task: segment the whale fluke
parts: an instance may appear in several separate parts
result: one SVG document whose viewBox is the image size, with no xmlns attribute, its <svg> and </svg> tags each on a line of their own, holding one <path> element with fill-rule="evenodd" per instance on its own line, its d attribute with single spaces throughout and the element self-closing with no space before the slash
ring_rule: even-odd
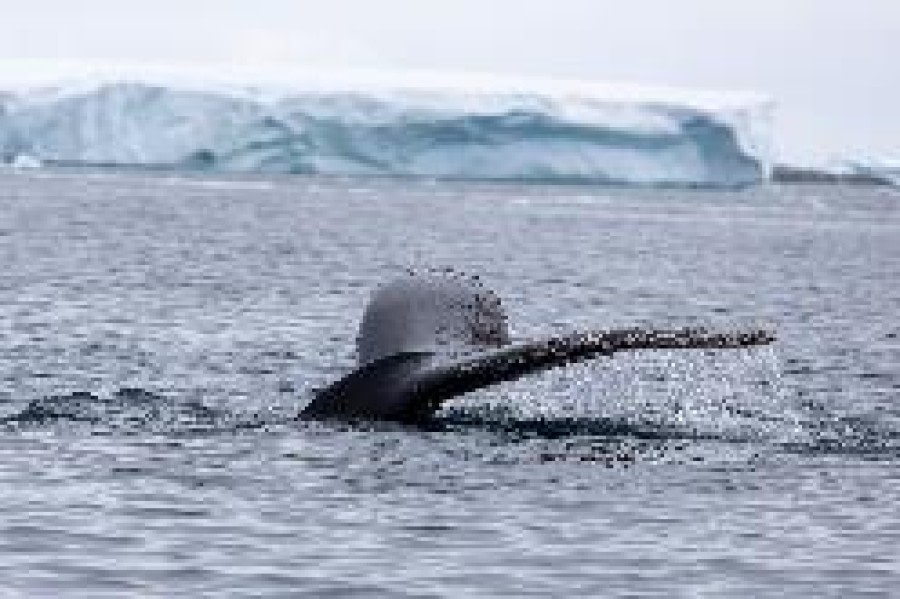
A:
<svg viewBox="0 0 900 599">
<path fill-rule="evenodd" d="M 363 319 L 358 340 L 360 368 L 316 394 L 311 402 L 301 413 L 301 418 L 327 418 L 389 420 L 411 423 L 420 422 L 432 416 L 445 401 L 459 395 L 531 373 L 623 351 L 650 349 L 721 349 L 765 345 L 775 340 L 774 334 L 765 330 L 730 332 L 711 332 L 701 328 L 662 330 L 628 329 L 574 333 L 535 341 L 512 343 L 509 337 L 507 322 L 498 297 L 475 281 L 456 275 L 429 275 L 410 275 L 376 291 Z"/>
</svg>

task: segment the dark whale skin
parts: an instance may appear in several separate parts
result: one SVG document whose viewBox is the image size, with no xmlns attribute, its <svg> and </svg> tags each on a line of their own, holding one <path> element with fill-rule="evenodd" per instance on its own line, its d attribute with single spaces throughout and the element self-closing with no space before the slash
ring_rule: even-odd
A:
<svg viewBox="0 0 900 599">
<path fill-rule="evenodd" d="M 375 293 L 364 316 L 358 340 L 360 367 L 316 394 L 299 416 L 306 419 L 385 420 L 419 424 L 431 417 L 445 401 L 459 395 L 536 372 L 580 361 L 608 356 L 620 351 L 651 349 L 729 349 L 769 344 L 775 340 L 774 334 L 763 329 L 737 332 L 710 332 L 701 328 L 665 330 L 628 329 L 574 333 L 535 341 L 514 343 L 510 341 L 506 319 L 497 296 L 474 280 L 455 275 L 430 275 L 409 275 L 391 283 Z"/>
</svg>

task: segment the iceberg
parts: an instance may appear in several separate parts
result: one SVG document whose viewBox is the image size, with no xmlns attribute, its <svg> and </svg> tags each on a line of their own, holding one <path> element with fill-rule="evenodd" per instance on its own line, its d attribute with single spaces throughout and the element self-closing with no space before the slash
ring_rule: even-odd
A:
<svg viewBox="0 0 900 599">
<path fill-rule="evenodd" d="M 802 166 L 777 164 L 773 167 L 772 178 L 774 182 L 790 183 L 837 184 L 900 187 L 900 161 L 894 161 L 886 159 L 842 159 L 832 161 L 823 165 L 809 166 Z"/>
<path fill-rule="evenodd" d="M 26 169 L 33 169 L 40 168 L 42 165 L 40 161 L 32 156 L 19 154 L 0 161 L 0 167 L 19 170 Z"/>
<path fill-rule="evenodd" d="M 0 82 L 0 163 L 27 155 L 35 164 L 149 167 L 212 171 L 420 177 L 460 179 L 696 186 L 743 186 L 768 180 L 772 170 L 772 102 L 764 96 L 744 93 L 719 93 L 574 81 L 503 78 L 475 74 L 363 72 L 285 74 L 267 77 L 233 74 L 229 78 L 152 72 L 128 73 L 116 71 L 77 80 L 31 82 L 24 85 Z"/>
<path fill-rule="evenodd" d="M 836 172 L 862 178 L 868 178 L 881 184 L 886 185 L 890 185 L 896 187 L 900 186 L 900 160 L 880 159 L 864 159 L 846 159 L 839 162 L 834 168 Z"/>
</svg>

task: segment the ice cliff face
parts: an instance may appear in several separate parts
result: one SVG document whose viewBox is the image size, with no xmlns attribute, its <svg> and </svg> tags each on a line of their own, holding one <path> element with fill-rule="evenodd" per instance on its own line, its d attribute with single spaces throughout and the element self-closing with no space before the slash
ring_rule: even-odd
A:
<svg viewBox="0 0 900 599">
<path fill-rule="evenodd" d="M 74 164 L 131 165 L 226 171 L 406 176 L 496 180 L 585 182 L 657 185 L 740 186 L 768 179 L 771 169 L 771 104 L 765 98 L 615 87 L 584 83 L 521 80 L 507 83 L 488 78 L 448 81 L 437 75 L 413 78 L 383 74 L 378 77 L 251 84 L 202 84 L 184 80 L 166 81 L 145 77 L 107 77 L 74 84 L 33 86 L 0 91 L 0 162 L 31 161 Z"/>
</svg>

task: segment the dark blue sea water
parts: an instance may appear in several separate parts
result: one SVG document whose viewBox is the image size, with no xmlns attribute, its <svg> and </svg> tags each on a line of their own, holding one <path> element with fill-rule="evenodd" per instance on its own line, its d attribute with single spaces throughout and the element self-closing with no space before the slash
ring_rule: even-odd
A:
<svg viewBox="0 0 900 599">
<path fill-rule="evenodd" d="M 41 171 L 0 175 L 0 590 L 3 596 L 614 596 L 890 596 L 900 583 L 900 192 L 846 187 L 765 187 L 733 193 L 302 178 L 201 178 L 170 175 Z M 638 352 L 527 378 L 454 401 L 428 428 L 296 422 L 294 417 L 316 389 L 353 368 L 356 327 L 372 289 L 408 268 L 452 267 L 479 276 L 503 298 L 515 337 L 528 338 L 574 329 L 636 325 L 768 326 L 779 333 L 774 346 L 747 350 Z"/>
</svg>

